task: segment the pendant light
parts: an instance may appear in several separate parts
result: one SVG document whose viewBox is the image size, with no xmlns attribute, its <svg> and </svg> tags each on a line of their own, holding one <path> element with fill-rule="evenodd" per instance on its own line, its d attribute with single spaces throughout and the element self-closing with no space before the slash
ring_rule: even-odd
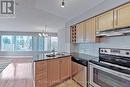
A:
<svg viewBox="0 0 130 87">
<path fill-rule="evenodd" d="M 44 36 L 47 37 L 48 37 L 47 30 L 47 25 L 45 25 L 45 29 Z"/>
<path fill-rule="evenodd" d="M 61 4 L 61 7 L 64 8 L 65 7 L 65 3 L 64 0 L 63 0 Z"/>
<path fill-rule="evenodd" d="M 40 38 L 42 35 L 40 32 L 39 34 Z"/>
<path fill-rule="evenodd" d="M 48 36 L 47 31 L 47 25 L 45 25 L 45 29 L 40 33 L 39 34 L 40 37 L 44 36 L 42 37 L 47 37 Z"/>
</svg>

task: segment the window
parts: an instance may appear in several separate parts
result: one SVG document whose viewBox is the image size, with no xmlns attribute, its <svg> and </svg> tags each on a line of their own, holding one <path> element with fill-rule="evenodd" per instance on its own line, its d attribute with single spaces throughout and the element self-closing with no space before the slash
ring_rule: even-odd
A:
<svg viewBox="0 0 130 87">
<path fill-rule="evenodd" d="M 51 50 L 55 49 L 57 52 L 58 48 L 58 38 L 56 37 L 51 37 Z"/>
<path fill-rule="evenodd" d="M 2 35 L 1 38 L 1 51 L 52 51 L 54 48 L 57 52 L 58 48 L 58 38 L 56 37 L 52 37 L 50 36 L 46 37 L 30 36 L 23 36 L 7 35 Z"/>
<path fill-rule="evenodd" d="M 39 37 L 39 40 L 38 43 L 39 41 L 38 46 L 38 51 L 44 51 L 44 37 Z"/>
<path fill-rule="evenodd" d="M 32 51 L 32 36 L 16 36 L 14 37 L 15 47 L 15 51 Z"/>
<path fill-rule="evenodd" d="M 58 48 L 58 38 L 56 37 L 45 37 L 44 47 L 44 51 L 52 51 L 54 48 L 57 52 Z"/>
<path fill-rule="evenodd" d="M 31 51 L 32 49 L 32 36 L 12 36 L 5 35 L 1 36 L 1 50 L 4 51 Z"/>
<path fill-rule="evenodd" d="M 10 51 L 14 50 L 13 37 L 14 36 L 1 36 L 1 50 L 4 51 Z"/>
</svg>

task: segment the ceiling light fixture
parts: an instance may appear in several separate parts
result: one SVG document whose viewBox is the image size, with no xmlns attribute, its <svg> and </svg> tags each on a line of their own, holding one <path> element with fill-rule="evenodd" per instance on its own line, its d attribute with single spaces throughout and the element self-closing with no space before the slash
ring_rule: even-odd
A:
<svg viewBox="0 0 130 87">
<path fill-rule="evenodd" d="M 65 7 L 65 3 L 64 0 L 63 0 L 61 4 L 61 7 L 64 8 Z"/>
<path fill-rule="evenodd" d="M 39 33 L 40 38 L 41 36 L 46 37 L 48 36 L 47 31 L 47 25 L 45 25 L 45 29 L 41 32 L 43 33 Z"/>
</svg>

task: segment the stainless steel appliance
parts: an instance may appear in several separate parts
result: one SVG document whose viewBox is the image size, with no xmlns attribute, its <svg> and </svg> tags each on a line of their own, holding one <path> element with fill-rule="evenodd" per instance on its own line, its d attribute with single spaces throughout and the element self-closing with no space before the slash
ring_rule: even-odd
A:
<svg viewBox="0 0 130 87">
<path fill-rule="evenodd" d="M 114 49 L 100 48 L 99 51 L 99 61 L 94 61 L 90 60 L 89 65 L 89 87 L 130 87 L 130 50 L 120 49 Z"/>
<path fill-rule="evenodd" d="M 76 82 L 82 87 L 87 87 L 87 62 L 89 62 L 85 60 L 80 58 L 81 59 L 73 58 L 72 59 L 72 79 Z"/>
</svg>

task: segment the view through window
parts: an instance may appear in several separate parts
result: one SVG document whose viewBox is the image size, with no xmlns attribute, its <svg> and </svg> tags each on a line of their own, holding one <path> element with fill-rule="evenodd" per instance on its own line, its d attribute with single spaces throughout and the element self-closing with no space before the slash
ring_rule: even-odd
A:
<svg viewBox="0 0 130 87">
<path fill-rule="evenodd" d="M 12 36 L 5 35 L 1 36 L 1 50 L 4 51 L 31 51 L 32 49 L 32 36 Z"/>
<path fill-rule="evenodd" d="M 23 36 L 7 35 L 2 35 L 1 38 L 1 51 L 52 51 L 54 48 L 57 52 L 58 48 L 58 38 L 56 37 L 50 37 L 52 36 L 45 37 L 41 37 L 27 36 Z"/>
</svg>

